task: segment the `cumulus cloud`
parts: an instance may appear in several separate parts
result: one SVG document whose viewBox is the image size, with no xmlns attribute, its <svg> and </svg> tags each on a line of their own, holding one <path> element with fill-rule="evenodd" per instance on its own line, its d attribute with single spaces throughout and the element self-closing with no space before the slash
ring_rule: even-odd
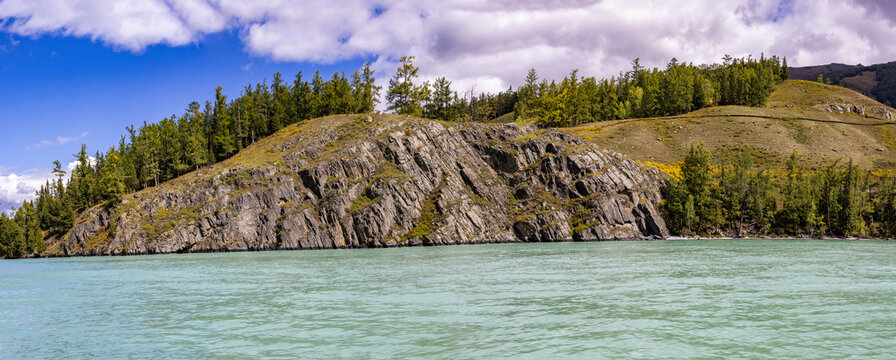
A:
<svg viewBox="0 0 896 360">
<path fill-rule="evenodd" d="M 832 62 L 871 63 L 896 60 L 896 47 L 889 46 L 896 26 L 896 5 L 886 0 L 692 0 L 670 1 L 640 0 L 456 0 L 452 1 L 346 0 L 337 2 L 324 0 L 247 2 L 239 0 L 5 0 L 0 3 L 0 25 L 5 32 L 30 36 L 46 34 L 87 37 L 114 47 L 138 52 L 155 43 L 175 46 L 200 41 L 203 35 L 235 28 L 251 54 L 280 61 L 302 61 L 325 63 L 362 57 L 375 59 L 375 68 L 388 77 L 400 55 L 415 55 L 423 77 L 445 76 L 455 80 L 455 88 L 496 91 L 521 82 L 527 69 L 534 66 L 544 77 L 557 78 L 577 68 L 582 74 L 610 76 L 627 68 L 631 60 L 638 57 L 648 66 L 662 66 L 672 57 L 700 63 L 717 61 L 725 54 L 740 56 L 760 53 L 785 55 L 791 65 L 812 65 Z"/>
<path fill-rule="evenodd" d="M 23 201 L 33 199 L 38 188 L 44 184 L 52 175 L 49 169 L 37 170 L 28 170 L 18 174 L 8 172 L 0 167 L 0 211 L 7 211 L 14 207 L 20 207 Z"/>
<path fill-rule="evenodd" d="M 25 146 L 25 150 L 29 150 L 36 149 L 44 147 L 53 146 L 57 146 L 66 144 L 70 142 L 79 140 L 90 134 L 86 131 L 76 136 L 57 136 L 57 138 L 53 140 L 49 140 L 45 139 L 33 144 Z"/>
</svg>

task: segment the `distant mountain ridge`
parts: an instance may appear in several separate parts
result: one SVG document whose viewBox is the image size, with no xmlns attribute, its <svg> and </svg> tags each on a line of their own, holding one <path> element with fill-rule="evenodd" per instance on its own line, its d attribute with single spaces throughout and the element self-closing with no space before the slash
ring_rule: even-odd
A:
<svg viewBox="0 0 896 360">
<path fill-rule="evenodd" d="M 850 69 L 860 66 L 861 65 L 851 65 L 839 63 L 830 63 L 832 64 L 800 67 L 789 67 L 790 78 L 794 80 L 802 80 L 813 81 L 817 79 L 818 75 L 826 74 L 831 72 Z"/>
</svg>

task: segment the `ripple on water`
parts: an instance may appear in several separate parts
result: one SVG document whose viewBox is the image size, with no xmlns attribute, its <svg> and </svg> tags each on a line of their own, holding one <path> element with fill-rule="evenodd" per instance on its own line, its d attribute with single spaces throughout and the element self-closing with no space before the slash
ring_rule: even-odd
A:
<svg viewBox="0 0 896 360">
<path fill-rule="evenodd" d="M 646 358 L 896 358 L 896 243 L 871 242 L 768 240 L 726 240 L 600 243 L 519 244 L 360 250 L 168 255 L 109 258 L 47 259 L 0 261 L 0 353 L 11 358 L 341 358 Z"/>
</svg>

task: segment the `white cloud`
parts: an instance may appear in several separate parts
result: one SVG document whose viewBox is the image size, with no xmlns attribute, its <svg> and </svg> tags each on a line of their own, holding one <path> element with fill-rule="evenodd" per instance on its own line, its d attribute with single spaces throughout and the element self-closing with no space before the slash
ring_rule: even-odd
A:
<svg viewBox="0 0 896 360">
<path fill-rule="evenodd" d="M 20 207 L 23 201 L 33 199 L 37 190 L 49 179 L 53 177 L 49 169 L 44 169 L 40 170 L 36 169 L 25 171 L 20 174 L 8 173 L 0 167 L 0 211 L 7 211 L 14 207 Z"/>
<path fill-rule="evenodd" d="M 25 201 L 33 200 L 36 196 L 36 191 L 50 180 L 55 180 L 57 176 L 52 173 L 51 169 L 32 169 L 23 171 L 18 174 L 14 172 L 15 168 L 0 166 L 0 211 L 7 211 L 14 207 L 17 208 Z M 64 177 L 65 182 L 71 176 L 71 172 L 81 163 L 78 161 L 69 162 L 65 167 L 66 173 Z M 88 155 L 88 162 L 92 165 L 96 165 L 96 158 Z"/>
<path fill-rule="evenodd" d="M 69 162 L 66 167 L 67 174 L 66 175 L 66 179 L 70 176 L 71 172 L 75 169 L 82 163 L 76 159 L 75 161 Z M 89 165 L 94 166 L 98 163 L 96 157 L 90 156 L 89 155 L 86 157 Z"/>
<path fill-rule="evenodd" d="M 49 140 L 45 139 L 31 145 L 25 146 L 25 150 L 39 149 L 43 147 L 52 146 L 64 145 L 70 142 L 79 140 L 90 134 L 86 131 L 77 136 L 67 136 L 65 137 L 61 136 L 57 136 L 56 140 Z"/>
<path fill-rule="evenodd" d="M 280 61 L 306 61 L 324 63 L 361 57 L 376 58 L 380 76 L 388 76 L 400 55 L 416 55 L 423 77 L 444 76 L 453 79 L 458 90 L 477 86 L 479 90 L 496 91 L 521 82 L 527 69 L 534 66 L 544 76 L 556 78 L 577 67 L 581 74 L 611 76 L 627 68 L 632 59 L 639 56 L 647 66 L 662 66 L 672 57 L 700 63 L 718 61 L 724 53 L 739 56 L 763 53 L 787 56 L 791 65 L 809 65 L 833 62 L 870 63 L 896 60 L 896 47 L 890 46 L 896 15 L 896 4 L 882 0 L 692 0 L 670 1 L 640 0 L 500 0 L 408 1 L 389 0 L 301 1 L 279 0 L 253 2 L 238 0 L 5 0 L 0 3 L 0 27 L 10 33 L 29 36 L 47 34 L 87 37 L 114 47 L 139 52 L 153 44 L 182 45 L 200 40 L 203 35 L 229 29 L 237 30 L 250 53 Z"/>
</svg>

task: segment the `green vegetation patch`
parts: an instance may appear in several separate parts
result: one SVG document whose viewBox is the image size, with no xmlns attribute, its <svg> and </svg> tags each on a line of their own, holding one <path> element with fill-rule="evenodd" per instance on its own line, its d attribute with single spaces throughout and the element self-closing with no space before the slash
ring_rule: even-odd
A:
<svg viewBox="0 0 896 360">
<path fill-rule="evenodd" d="M 366 193 L 362 193 L 362 195 L 358 196 L 352 203 L 348 210 L 349 214 L 354 214 L 358 213 L 362 211 L 371 205 L 381 200 L 381 197 L 370 198 Z"/>
<path fill-rule="evenodd" d="M 398 165 L 391 162 L 386 161 L 381 163 L 372 179 L 374 181 L 385 179 L 392 179 L 405 180 L 413 177 L 404 173 L 398 168 Z"/>
<path fill-rule="evenodd" d="M 371 205 L 381 200 L 383 197 L 375 196 L 371 193 L 372 186 L 378 181 L 391 181 L 393 180 L 404 181 L 412 177 L 400 171 L 400 170 L 396 164 L 387 161 L 380 164 L 375 174 L 364 188 L 362 192 L 352 203 L 348 210 L 349 214 L 355 214 L 362 211 Z"/>
<path fill-rule="evenodd" d="M 421 209 L 421 215 L 417 220 L 417 224 L 406 234 L 402 237 L 401 242 L 406 241 L 417 237 L 424 238 L 433 232 L 438 229 L 438 223 L 443 220 L 441 215 L 437 213 L 436 204 L 441 194 L 441 190 L 445 185 L 445 179 L 443 178 L 439 186 L 425 199 Z"/>
<path fill-rule="evenodd" d="M 490 208 L 494 208 L 493 204 L 479 195 L 475 193 L 469 185 L 465 186 L 465 191 L 468 196 L 473 202 L 475 204 L 481 207 Z"/>
<path fill-rule="evenodd" d="M 591 210 L 581 204 L 577 204 L 569 220 L 569 226 L 573 235 L 578 234 L 597 225 Z"/>
<path fill-rule="evenodd" d="M 90 250 L 99 250 L 106 249 L 110 244 L 112 239 L 110 235 L 114 232 L 114 227 L 110 226 L 110 228 L 100 227 L 97 232 L 90 236 L 82 247 L 82 248 Z"/>
<path fill-rule="evenodd" d="M 427 198 L 421 210 L 421 216 L 418 218 L 416 226 L 403 236 L 403 241 L 405 241 L 418 237 L 422 238 L 427 236 L 437 229 L 436 220 L 436 211 L 435 202 L 432 198 Z"/>
<path fill-rule="evenodd" d="M 200 216 L 199 212 L 201 209 L 199 205 L 181 208 L 175 211 L 167 209 L 160 209 L 154 216 L 148 217 L 150 220 L 142 224 L 141 229 L 143 234 L 150 239 L 156 239 L 169 230 L 189 224 L 194 223 L 199 220 Z"/>
<path fill-rule="evenodd" d="M 507 202 L 511 217 L 515 222 L 532 220 L 538 215 L 549 213 L 563 208 L 561 201 L 551 192 L 541 187 L 536 187 L 531 184 L 520 184 L 513 190 L 516 190 L 522 187 L 528 188 L 531 193 L 529 199 L 518 199 L 514 196 L 510 197 Z"/>
<path fill-rule="evenodd" d="M 519 143 L 523 143 L 531 141 L 536 140 L 541 136 L 542 132 L 542 131 L 538 130 L 540 131 L 533 131 L 519 136 L 512 141 Z"/>
<path fill-rule="evenodd" d="M 294 215 L 302 212 L 308 209 L 312 208 L 312 205 L 308 203 L 304 203 L 296 205 L 289 206 L 287 207 L 286 205 L 291 203 L 285 203 L 282 208 L 287 210 L 280 215 L 276 220 L 276 225 L 278 228 L 282 228 L 282 224 L 283 220 Z"/>
</svg>

